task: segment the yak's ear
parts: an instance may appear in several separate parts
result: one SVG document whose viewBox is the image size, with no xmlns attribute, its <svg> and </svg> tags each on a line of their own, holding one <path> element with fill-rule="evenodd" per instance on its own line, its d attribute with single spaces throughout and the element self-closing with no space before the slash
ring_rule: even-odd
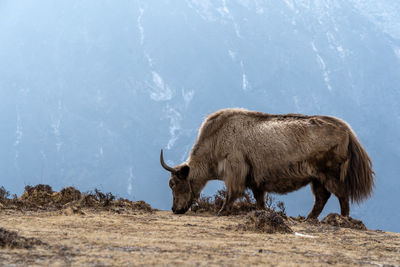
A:
<svg viewBox="0 0 400 267">
<path fill-rule="evenodd" d="M 181 167 L 177 172 L 178 177 L 181 179 L 186 179 L 188 176 L 190 169 L 191 168 L 187 165 L 185 165 Z"/>
</svg>

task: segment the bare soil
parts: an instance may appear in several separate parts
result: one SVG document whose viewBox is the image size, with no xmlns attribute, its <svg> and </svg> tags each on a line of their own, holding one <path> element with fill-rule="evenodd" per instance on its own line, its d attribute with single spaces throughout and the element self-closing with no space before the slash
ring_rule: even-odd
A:
<svg viewBox="0 0 400 267">
<path fill-rule="evenodd" d="M 77 209 L 81 212 L 65 212 L 69 209 L 51 211 L 35 210 L 0 209 L 0 243 L 2 230 L 8 237 L 8 244 L 0 247 L 0 265 L 43 265 L 47 266 L 62 265 L 86 266 L 167 265 L 288 265 L 318 266 L 331 264 L 344 266 L 355 265 L 371 266 L 400 265 L 400 234 L 373 230 L 363 230 L 341 227 L 340 222 L 341 218 L 334 219 L 335 215 L 331 215 L 330 224 L 315 222 L 305 222 L 300 218 L 279 218 L 275 215 L 252 212 L 246 214 L 218 217 L 209 213 L 196 213 L 190 212 L 184 215 L 175 215 L 168 211 L 149 211 L 141 210 L 126 212 L 111 210 Z M 270 219 L 277 224 L 285 223 L 291 230 L 284 233 L 276 232 L 272 234 L 255 227 Z M 10 246 L 10 238 L 29 243 L 26 247 L 22 245 Z"/>
</svg>

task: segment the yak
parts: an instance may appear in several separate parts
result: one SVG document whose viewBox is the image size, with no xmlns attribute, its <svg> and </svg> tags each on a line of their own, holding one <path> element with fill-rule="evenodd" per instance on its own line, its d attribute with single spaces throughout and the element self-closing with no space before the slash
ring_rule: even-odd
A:
<svg viewBox="0 0 400 267">
<path fill-rule="evenodd" d="M 315 200 L 314 205 L 307 219 L 317 219 L 332 193 L 338 198 L 342 216 L 349 216 L 349 201 L 358 203 L 370 196 L 374 185 L 374 174 L 371 160 L 349 125 L 341 119 L 331 116 L 292 114 L 276 115 L 236 108 L 220 110 L 207 117 L 201 126 L 195 143 L 186 162 L 173 167 L 166 165 L 161 149 L 160 160 L 162 167 L 171 173 L 169 184 L 173 194 L 172 211 L 176 214 L 184 214 L 199 197 L 202 190 L 210 179 L 224 181 L 226 188 L 226 197 L 218 215 L 228 215 L 234 201 L 244 193 L 247 188 L 251 190 L 256 201 L 256 209 L 265 209 L 265 192 L 285 194 L 299 189 L 310 184 Z"/>
</svg>

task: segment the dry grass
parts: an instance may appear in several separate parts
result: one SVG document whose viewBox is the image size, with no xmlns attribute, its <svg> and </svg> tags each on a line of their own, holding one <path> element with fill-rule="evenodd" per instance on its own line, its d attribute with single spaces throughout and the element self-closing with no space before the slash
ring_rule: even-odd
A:
<svg viewBox="0 0 400 267">
<path fill-rule="evenodd" d="M 288 217 L 284 214 L 284 205 L 274 204 L 273 198 L 267 198 L 268 209 L 264 211 L 254 211 L 254 202 L 249 196 L 241 199 L 236 206 L 237 215 L 217 217 L 214 213 L 223 198 L 222 192 L 218 195 L 199 205 L 203 212 L 189 212 L 184 215 L 175 215 L 168 211 L 155 211 L 145 202 L 134 202 L 124 199 L 117 199 L 111 194 L 98 191 L 83 193 L 74 188 L 66 188 L 57 193 L 44 184 L 33 187 L 28 187 L 20 198 L 14 196 L 10 199 L 10 195 L 4 188 L 0 188 L 0 261 L 2 265 L 43 265 L 47 266 L 62 265 L 87 266 L 178 265 L 301 265 L 305 266 L 334 264 L 346 266 L 353 265 L 400 265 L 400 234 L 369 230 L 359 221 L 334 214 L 328 215 L 324 220 L 308 222 L 300 217 L 296 218 Z M 278 212 L 274 211 L 275 206 L 279 208 Z"/>
<path fill-rule="evenodd" d="M 0 248 L 22 248 L 29 249 L 34 247 L 32 246 L 44 245 L 46 245 L 38 239 L 34 238 L 28 238 L 20 236 L 15 232 L 7 230 L 3 228 L 0 228 Z"/>
<path fill-rule="evenodd" d="M 115 266 L 138 265 L 174 265 L 178 264 L 191 265 L 295 265 L 324 265 L 328 264 L 343 265 L 371 265 L 384 264 L 395 265 L 400 263 L 400 234 L 367 230 L 363 231 L 320 224 L 312 224 L 287 220 L 294 234 L 267 234 L 262 232 L 242 230 L 237 226 L 246 221 L 246 215 L 228 216 L 218 217 L 205 214 L 201 215 L 191 212 L 185 215 L 174 215 L 168 211 L 156 211 L 152 213 L 139 211 L 128 214 L 119 214 L 108 211 L 84 210 L 85 215 L 66 215 L 58 211 L 49 212 L 39 211 L 21 211 L 0 209 L 1 226 L 10 231 L 15 231 L 18 235 L 39 240 L 47 245 L 37 245 L 30 249 L 21 249 L 1 248 L 0 253 L 0 262 L 5 265 L 78 265 L 82 266 L 95 265 Z"/>
</svg>

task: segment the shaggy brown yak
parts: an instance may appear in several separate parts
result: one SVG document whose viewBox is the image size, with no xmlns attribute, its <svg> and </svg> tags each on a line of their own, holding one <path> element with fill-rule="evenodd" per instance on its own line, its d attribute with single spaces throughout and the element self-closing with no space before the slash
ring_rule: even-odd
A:
<svg viewBox="0 0 400 267">
<path fill-rule="evenodd" d="M 160 157 L 161 165 L 171 173 L 169 184 L 173 193 L 173 213 L 185 213 L 194 201 L 198 199 L 201 191 L 209 180 L 219 179 L 225 182 L 227 195 L 219 214 L 227 214 L 236 198 L 243 194 L 246 188 L 250 188 L 256 200 L 258 209 L 265 209 L 265 192 L 271 192 L 283 194 L 299 189 L 310 183 L 316 201 L 307 218 L 317 218 L 332 193 L 339 199 L 342 216 L 349 216 L 349 200 L 360 202 L 370 196 L 374 183 L 374 174 L 371 161 L 365 150 L 348 124 L 338 118 L 327 116 L 309 116 L 297 114 L 275 115 L 241 109 L 224 109 L 211 114 L 202 124 L 196 141 L 186 162 L 171 168 L 164 162 L 162 150 Z"/>
</svg>

